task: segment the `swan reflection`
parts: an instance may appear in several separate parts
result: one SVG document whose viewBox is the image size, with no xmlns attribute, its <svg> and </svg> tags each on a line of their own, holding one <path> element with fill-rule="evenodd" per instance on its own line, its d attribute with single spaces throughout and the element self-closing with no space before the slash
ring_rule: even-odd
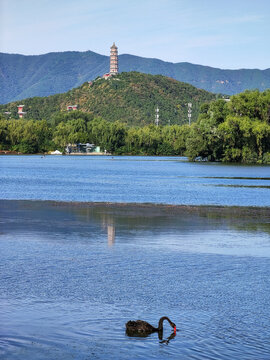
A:
<svg viewBox="0 0 270 360">
<path fill-rule="evenodd" d="M 164 344 L 168 345 L 171 340 L 175 338 L 176 334 L 175 332 L 172 332 L 169 337 L 168 337 L 165 339 L 163 339 L 163 331 L 161 330 L 162 331 L 158 331 L 158 337 L 160 341 L 159 342 L 160 344 Z M 149 334 L 141 333 L 133 334 L 127 331 L 126 330 L 126 335 L 130 337 L 136 337 L 145 338 L 151 335 L 153 334 L 147 333 Z"/>
<path fill-rule="evenodd" d="M 161 331 L 161 335 L 159 331 L 159 339 L 161 344 L 164 343 L 167 345 L 169 344 L 170 340 L 172 340 L 176 335 L 176 333 L 175 332 L 171 333 L 171 334 L 168 338 L 163 340 L 163 335 Z"/>
</svg>

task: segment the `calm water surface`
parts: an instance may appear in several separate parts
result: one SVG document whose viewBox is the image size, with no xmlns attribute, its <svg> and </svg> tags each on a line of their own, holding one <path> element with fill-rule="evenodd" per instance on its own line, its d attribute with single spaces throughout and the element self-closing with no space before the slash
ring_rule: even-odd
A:
<svg viewBox="0 0 270 360">
<path fill-rule="evenodd" d="M 37 201 L 0 201 L 0 359 L 216 359 L 269 359 L 270 349 L 269 320 L 270 316 L 270 216 L 266 210 L 253 209 L 250 213 L 243 214 L 239 211 L 220 212 L 206 208 L 192 209 L 175 209 L 166 207 L 77 204 L 79 205 Z M 163 314 L 168 316 L 177 324 L 178 334 L 169 341 L 161 342 L 156 334 L 143 338 L 131 338 L 125 335 L 125 322 L 131 319 L 144 319 L 155 325 Z M 172 330 L 165 324 L 164 341 L 170 337 Z"/>
<path fill-rule="evenodd" d="M 198 205 L 209 205 L 270 206 L 270 166 L 253 166 L 225 165 L 217 163 L 189 163 L 184 158 L 140 157 L 106 157 L 84 156 L 0 156 L 0 199 L 30 199 L 74 201 L 83 201 L 139 203 L 191 204 Z"/>
<path fill-rule="evenodd" d="M 189 163 L 182 158 L 136 157 L 0 156 L 0 261 L 0 359 L 7 359 L 174 359 L 236 359 L 251 360 L 270 359 L 270 348 L 270 170 L 270 166 L 242 166 L 205 163 Z M 156 326 L 160 316 L 168 315 L 176 324 L 179 330 L 174 338 L 170 337 L 171 330 L 166 323 L 163 342 L 154 334 L 146 338 L 130 338 L 125 335 L 125 322 L 129 320 L 144 319 Z M 207 207 L 176 208 L 167 206 L 135 205 L 131 203 L 209 205 L 237 205 L 241 208 L 214 209 Z M 86 202 L 130 203 L 129 205 L 96 205 Z M 77 205 L 58 201 L 79 201 Z M 264 207 L 247 209 L 243 206 Z M 39 200 L 57 200 L 52 202 Z"/>
</svg>

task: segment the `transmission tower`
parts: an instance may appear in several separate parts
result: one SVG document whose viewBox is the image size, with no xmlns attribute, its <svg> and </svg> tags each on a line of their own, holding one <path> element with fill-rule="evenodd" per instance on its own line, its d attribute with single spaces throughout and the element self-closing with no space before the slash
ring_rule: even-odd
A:
<svg viewBox="0 0 270 360">
<path fill-rule="evenodd" d="M 188 103 L 188 113 L 189 125 L 189 127 L 191 123 L 192 109 L 192 103 Z"/>
<path fill-rule="evenodd" d="M 155 112 L 155 123 L 157 127 L 159 124 L 159 109 L 157 105 Z"/>
</svg>

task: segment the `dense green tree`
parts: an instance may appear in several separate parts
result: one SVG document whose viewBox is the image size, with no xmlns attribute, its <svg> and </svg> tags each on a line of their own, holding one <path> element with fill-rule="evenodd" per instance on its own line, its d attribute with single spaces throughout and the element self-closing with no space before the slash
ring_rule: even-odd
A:
<svg viewBox="0 0 270 360">
<path fill-rule="evenodd" d="M 5 150 L 9 148 L 10 144 L 9 139 L 9 135 L 8 124 L 9 124 L 8 120 L 4 119 L 5 118 L 0 118 L 0 150 Z"/>
<path fill-rule="evenodd" d="M 142 129 L 140 128 L 131 127 L 127 129 L 126 138 L 125 137 L 126 149 L 127 153 L 131 154 L 135 154 L 142 155 L 143 153 L 142 147 L 141 146 L 142 142 L 142 138 L 141 133 L 142 135 Z"/>
<path fill-rule="evenodd" d="M 184 125 L 180 126 L 173 126 L 172 129 L 173 133 L 174 131 L 174 136 L 171 137 L 172 144 L 174 151 L 176 155 L 185 155 L 186 149 L 186 142 L 191 130 L 191 127 L 188 125 Z"/>
<path fill-rule="evenodd" d="M 50 145 L 51 131 L 48 126 L 46 120 L 39 121 L 31 120 L 20 119 L 18 120 L 8 120 L 7 142 L 10 144 L 11 150 L 18 151 L 24 153 L 35 153 L 47 151 Z"/>
<path fill-rule="evenodd" d="M 249 91 L 232 97 L 231 102 L 225 103 L 225 101 L 219 100 L 203 106 L 197 122 L 191 127 L 189 136 L 186 141 L 187 154 L 192 161 L 197 157 L 206 158 L 212 160 L 219 160 L 227 162 L 264 163 L 268 162 L 268 153 L 270 149 L 269 125 L 270 91 L 261 92 L 257 91 Z"/>
<path fill-rule="evenodd" d="M 48 121 L 51 126 L 53 127 L 57 126 L 60 122 L 64 122 L 65 123 L 71 120 L 83 119 L 86 123 L 93 120 L 94 117 L 92 113 L 88 113 L 77 110 L 75 111 L 70 111 L 66 112 L 60 111 L 55 113 L 51 116 L 50 116 Z"/>
<path fill-rule="evenodd" d="M 213 127 L 214 126 L 216 126 L 224 121 L 229 113 L 228 107 L 228 103 L 224 100 L 223 99 L 219 99 L 215 101 L 214 101 L 209 104 L 205 104 L 208 108 L 208 109 L 207 113 L 212 120 Z"/>
<path fill-rule="evenodd" d="M 263 92 L 259 92 L 258 90 L 253 91 L 247 90 L 247 91 L 231 97 L 231 101 L 228 103 L 228 107 L 232 115 L 241 116 L 247 116 L 251 119 L 256 119 L 264 121 L 270 123 L 270 89 Z"/>
<path fill-rule="evenodd" d="M 220 158 L 222 150 L 222 144 L 220 140 L 221 138 L 218 128 L 219 124 L 225 119 L 227 112 L 226 101 L 219 99 L 208 106 L 204 106 L 197 122 L 191 126 L 189 134 L 187 135 L 186 144 L 187 155 L 190 160 L 194 160 L 198 157 L 205 158 L 212 161 Z"/>
<path fill-rule="evenodd" d="M 253 124 L 253 133 L 255 136 L 257 148 L 257 151 L 260 162 L 262 161 L 263 163 L 263 155 L 269 151 L 270 151 L 270 123 L 255 121 Z"/>
<path fill-rule="evenodd" d="M 89 141 L 89 139 L 87 131 L 87 124 L 85 120 L 81 118 L 77 118 L 79 119 L 73 119 L 66 122 L 60 122 L 56 127 L 53 136 L 53 140 L 56 145 L 62 149 L 68 144 L 85 143 Z"/>
</svg>

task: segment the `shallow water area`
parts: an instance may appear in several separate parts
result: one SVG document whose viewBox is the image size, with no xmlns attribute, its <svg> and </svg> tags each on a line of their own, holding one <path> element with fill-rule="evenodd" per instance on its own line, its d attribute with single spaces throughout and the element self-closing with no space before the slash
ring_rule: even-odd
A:
<svg viewBox="0 0 270 360">
<path fill-rule="evenodd" d="M 0 319 L 0 359 L 196 359 L 268 359 L 270 351 L 269 330 L 270 306 L 270 215 L 268 209 L 244 208 L 181 207 L 125 204 L 66 203 L 42 201 L 15 201 L 1 200 L 0 205 Z M 129 320 L 143 319 L 156 326 L 160 316 L 168 315 L 177 325 L 178 331 L 176 336 L 170 339 L 171 329 L 166 322 L 162 339 L 170 341 L 161 342 L 155 333 L 146 338 L 131 338 L 125 335 L 125 323 Z"/>
</svg>

